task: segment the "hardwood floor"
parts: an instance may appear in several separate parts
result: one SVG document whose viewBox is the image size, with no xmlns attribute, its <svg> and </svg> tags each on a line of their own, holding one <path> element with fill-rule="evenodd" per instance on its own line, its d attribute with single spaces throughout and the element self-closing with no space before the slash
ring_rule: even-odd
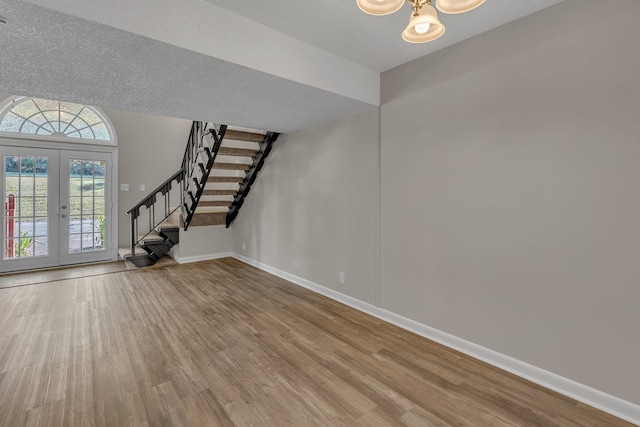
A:
<svg viewBox="0 0 640 427">
<path fill-rule="evenodd" d="M 0 273 L 0 288 L 16 287 L 63 280 L 67 279 L 94 276 L 124 271 L 128 269 L 136 269 L 135 265 L 128 261 L 111 261 L 109 262 L 103 262 L 45 269 L 7 273 Z M 163 257 L 156 265 L 158 266 L 171 264 L 175 264 L 175 261 L 169 257 Z"/>
<path fill-rule="evenodd" d="M 23 286 L 62 280 L 72 278 L 76 278 L 100 275 L 127 270 L 123 261 L 117 262 L 109 262 L 69 267 L 55 268 L 31 271 L 8 273 L 4 273 L 0 274 L 0 288 Z"/>
<path fill-rule="evenodd" d="M 0 425 L 5 426 L 315 426 L 347 425 L 352 426 L 402 425 L 411 426 L 549 426 L 623 426 L 627 423 L 296 286 L 233 259 L 226 259 L 187 265 L 174 265 L 0 290 Z"/>
</svg>

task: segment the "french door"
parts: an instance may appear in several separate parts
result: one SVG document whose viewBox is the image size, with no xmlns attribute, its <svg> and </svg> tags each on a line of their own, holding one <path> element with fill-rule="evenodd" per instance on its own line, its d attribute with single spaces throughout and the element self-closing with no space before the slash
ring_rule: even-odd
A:
<svg viewBox="0 0 640 427">
<path fill-rule="evenodd" d="M 2 211 L 2 256 L 0 260 L 0 272 L 14 271 L 107 260 L 111 259 L 111 153 L 21 148 L 0 146 L 0 158 L 2 162 L 1 186 L 5 205 Z"/>
</svg>

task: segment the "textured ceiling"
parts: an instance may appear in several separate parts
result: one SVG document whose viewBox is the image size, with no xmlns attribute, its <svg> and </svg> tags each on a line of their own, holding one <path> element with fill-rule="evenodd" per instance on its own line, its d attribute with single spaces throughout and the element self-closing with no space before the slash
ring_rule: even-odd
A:
<svg viewBox="0 0 640 427">
<path fill-rule="evenodd" d="M 51 98 L 122 110 L 287 132 L 308 128 L 344 116 L 369 109 L 379 102 L 379 73 L 553 4 L 560 0 L 489 0 L 477 10 L 457 16 L 440 15 L 448 30 L 438 42 L 420 45 L 404 43 L 400 36 L 410 12 L 407 6 L 392 16 L 373 17 L 360 12 L 354 0 L 278 1 L 250 0 L 108 0 L 0 0 L 0 15 L 8 17 L 8 25 L 0 25 L 0 93 Z"/>
<path fill-rule="evenodd" d="M 196 120 L 204 120 L 261 129 L 286 132 L 307 128 L 349 114 L 370 109 L 372 105 L 343 96 L 147 38 L 15 0 L 0 0 L 0 13 L 8 18 L 9 23 L 0 29 L 0 93 L 58 99 L 123 110 Z"/>
<path fill-rule="evenodd" d="M 445 34 L 437 41 L 425 44 L 410 44 L 403 41 L 401 35 L 409 20 L 411 9 L 407 4 L 399 11 L 392 15 L 378 17 L 365 14 L 358 7 L 355 0 L 321 0 L 317 1 L 283 0 L 274 1 L 256 0 L 206 0 L 214 4 L 335 54 L 346 58 L 379 72 L 384 71 L 484 32 L 554 4 L 563 0 L 488 0 L 480 7 L 467 13 L 456 15 L 438 14 L 446 29 Z"/>
</svg>

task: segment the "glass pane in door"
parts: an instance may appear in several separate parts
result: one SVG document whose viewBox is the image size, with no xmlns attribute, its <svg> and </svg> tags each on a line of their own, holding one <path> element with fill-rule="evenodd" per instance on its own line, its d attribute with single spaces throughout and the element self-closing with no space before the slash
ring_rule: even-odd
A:
<svg viewBox="0 0 640 427">
<path fill-rule="evenodd" d="M 69 162 L 69 233 L 68 254 L 74 254 L 88 252 L 96 252 L 105 251 L 105 213 L 106 197 L 104 189 L 105 183 L 105 173 L 106 165 L 104 160 L 87 160 L 71 158 Z"/>
<path fill-rule="evenodd" d="M 49 256 L 49 244 L 48 215 L 49 211 L 48 198 L 49 166 L 48 158 L 33 156 L 10 156 L 3 156 L 4 194 L 5 213 L 4 218 L 4 242 L 3 260 L 8 260 L 44 257 Z"/>
</svg>

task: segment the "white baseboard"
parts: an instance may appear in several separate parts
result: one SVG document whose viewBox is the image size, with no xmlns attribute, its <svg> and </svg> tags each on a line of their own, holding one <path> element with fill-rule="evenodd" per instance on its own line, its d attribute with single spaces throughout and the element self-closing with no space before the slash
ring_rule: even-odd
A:
<svg viewBox="0 0 640 427">
<path fill-rule="evenodd" d="M 230 256 L 257 268 L 337 301 L 382 320 L 395 325 L 487 363 L 535 383 L 632 423 L 640 426 L 640 406 L 537 367 L 420 323 L 307 280 L 233 252 Z"/>
<path fill-rule="evenodd" d="M 233 257 L 233 252 L 220 252 L 222 253 L 207 254 L 195 256 L 185 257 L 181 257 L 175 253 L 171 256 L 180 264 L 184 264 L 203 261 L 219 259 L 222 258 Z"/>
</svg>

